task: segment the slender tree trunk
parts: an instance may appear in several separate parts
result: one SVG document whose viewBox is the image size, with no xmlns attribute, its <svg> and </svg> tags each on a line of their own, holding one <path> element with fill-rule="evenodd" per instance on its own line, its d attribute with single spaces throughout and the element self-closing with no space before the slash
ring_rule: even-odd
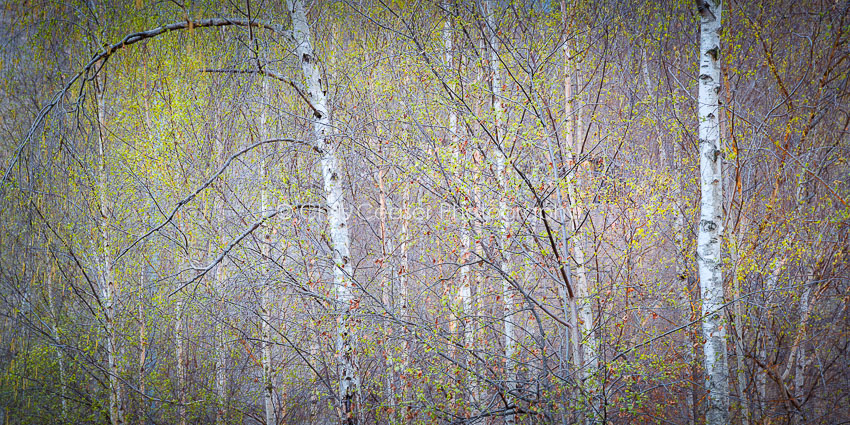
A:
<svg viewBox="0 0 850 425">
<path fill-rule="evenodd" d="M 765 302 L 767 306 L 767 316 L 762 327 L 763 331 L 757 342 L 758 348 L 758 359 L 764 367 L 760 368 L 756 374 L 756 385 L 763 416 L 767 413 L 767 377 L 768 373 L 767 368 L 771 366 L 769 351 L 779 348 L 772 346 L 773 338 L 767 333 L 773 329 L 774 315 L 772 299 L 778 288 L 779 279 L 789 259 L 789 255 L 785 255 L 776 261 L 772 270 L 765 283 Z M 803 338 L 808 320 L 808 316 L 810 289 L 810 281 L 812 277 L 813 269 L 807 267 L 807 278 L 802 296 L 805 298 L 805 304 L 801 298 L 801 325 L 798 329 L 786 367 L 782 377 L 783 385 L 789 374 L 797 353 L 798 342 L 797 337 Z M 800 173 L 795 192 L 796 206 L 792 217 L 799 217 L 802 208 L 805 204 L 803 197 L 805 186 L 804 174 Z M 780 184 L 778 179 L 774 186 L 774 199 L 778 192 Z M 800 420 L 799 415 L 794 420 Z"/>
<path fill-rule="evenodd" d="M 111 237 L 110 233 L 112 206 L 108 192 L 108 166 L 106 154 L 107 149 L 106 142 L 104 88 L 100 86 L 97 92 L 98 155 L 99 160 L 98 175 L 100 245 L 100 278 L 102 303 L 105 310 L 105 323 L 107 343 L 107 371 L 109 375 L 109 414 L 112 425 L 119 425 L 124 423 L 124 416 L 121 389 L 119 380 L 118 351 L 115 327 L 115 302 L 116 290 L 111 249 Z"/>
<path fill-rule="evenodd" d="M 379 167 L 377 175 L 379 194 L 379 208 L 381 255 L 381 265 L 384 269 L 382 274 L 381 287 L 382 303 L 387 312 L 396 313 L 396 281 L 398 277 L 397 263 L 394 258 L 394 240 L 389 234 L 389 219 L 388 214 L 389 200 L 385 184 L 385 173 L 388 168 L 385 160 L 389 152 L 384 151 L 380 128 L 376 123 L 373 127 L 374 137 L 373 144 L 382 162 Z M 383 321 L 383 355 L 386 363 L 385 384 L 385 395 L 387 402 L 394 405 L 398 403 L 396 392 L 397 365 L 394 358 L 391 342 L 393 331 L 391 322 L 388 318 Z M 367 82 L 372 117 L 377 124 L 378 115 L 372 80 L 372 75 L 370 72 Z M 368 53 L 366 57 L 369 62 L 370 60 Z"/>
<path fill-rule="evenodd" d="M 339 391 L 341 418 L 344 424 L 357 424 L 358 409 L 356 405 L 356 395 L 359 390 L 359 381 L 356 375 L 352 342 L 353 325 L 356 306 L 353 290 L 352 271 L 349 250 L 350 246 L 349 231 L 345 214 L 342 184 L 342 174 L 339 168 L 329 105 L 321 83 L 321 73 L 312 47 L 310 31 L 302 0 L 287 0 L 293 26 L 293 36 L 296 42 L 296 50 L 305 79 L 308 97 L 313 112 L 314 126 L 314 148 L 321 154 L 321 163 L 334 264 L 334 286 L 336 290 L 338 320 L 336 346 L 339 374 Z"/>
<path fill-rule="evenodd" d="M 689 273 L 687 267 L 687 229 L 685 225 L 685 212 L 687 204 L 684 193 L 684 181 L 679 170 L 672 168 L 675 183 L 674 190 L 674 197 L 675 207 L 673 221 L 673 229 L 675 245 L 675 287 L 679 295 L 678 300 L 683 322 L 689 322 L 695 319 L 696 313 L 692 299 L 693 294 L 689 280 Z M 691 385 L 685 398 L 687 410 L 685 414 L 690 425 L 697 422 L 699 407 L 699 383 L 696 377 L 698 351 L 698 332 L 690 328 L 686 333 L 686 345 L 682 352 L 683 360 L 685 364 L 689 365 Z M 672 161 L 678 161 L 681 157 L 679 143 L 675 141 L 672 145 Z"/>
<path fill-rule="evenodd" d="M 746 374 L 744 344 L 744 331 L 743 316 L 744 314 L 741 300 L 736 300 L 734 304 L 734 315 L 735 345 L 737 394 L 739 399 L 741 422 L 744 425 L 748 425 L 750 416 L 746 391 L 746 385 L 747 381 Z M 733 242 L 731 249 L 733 267 L 732 288 L 732 297 L 736 299 L 741 297 L 741 283 L 742 277 L 738 266 L 740 255 L 740 248 L 742 241 L 740 233 Z"/>
<path fill-rule="evenodd" d="M 181 425 L 186 425 L 186 399 L 185 395 L 186 389 L 186 352 L 184 344 L 184 303 L 181 298 L 176 302 L 175 313 L 176 314 L 174 327 L 176 347 L 177 370 L 178 420 Z"/>
<path fill-rule="evenodd" d="M 307 333 L 309 342 L 309 359 L 318 359 L 320 352 L 320 339 L 321 325 L 318 320 L 314 320 L 316 313 L 312 304 L 307 306 L 307 312 L 310 318 L 309 324 L 314 325 L 307 328 Z M 311 372 L 311 383 L 309 403 L 309 424 L 323 424 L 319 420 L 319 382 L 320 376 Z M 311 292 L 315 293 L 319 293 L 320 287 L 320 274 L 316 273 L 314 269 L 316 258 L 306 259 L 305 263 L 309 287 Z"/>
<path fill-rule="evenodd" d="M 467 363 L 473 376 L 469 383 L 471 398 L 471 404 L 480 411 L 486 389 L 480 378 L 486 371 L 486 365 L 478 361 L 481 353 L 485 352 L 488 344 L 485 325 L 483 319 L 486 314 L 485 302 L 488 295 L 488 277 L 485 273 L 485 268 L 483 262 L 479 262 L 470 270 L 471 278 L 470 290 L 474 289 L 470 317 L 473 343 L 469 349 Z M 482 209 L 484 205 L 482 185 L 483 175 L 486 166 L 484 154 L 478 149 L 472 153 L 473 174 L 472 181 L 472 194 L 474 207 L 472 213 L 471 235 L 473 236 L 473 259 L 478 260 L 484 258 L 484 229 L 488 218 Z M 485 99 L 473 98 L 477 109 L 473 109 L 474 116 L 481 116 L 487 108 Z M 478 66 L 476 76 L 476 84 L 486 84 L 485 66 Z M 483 37 L 478 40 L 479 50 L 483 54 L 488 51 L 486 41 Z M 468 135 L 470 139 L 477 137 L 471 130 Z M 471 356 L 474 352 L 476 359 Z M 465 58 L 468 64 L 469 59 Z"/>
<path fill-rule="evenodd" d="M 382 286 L 382 303 L 388 311 L 395 312 L 394 283 L 396 270 L 390 258 L 394 250 L 392 241 L 388 234 L 387 197 L 384 181 L 384 165 L 378 170 L 379 204 L 380 231 L 381 245 L 381 255 L 382 267 L 387 267 L 383 273 Z M 383 320 L 383 353 L 386 364 L 386 398 L 389 403 L 396 403 L 395 385 L 396 367 L 393 357 L 393 351 L 390 344 L 392 333 L 390 320 Z M 377 150 L 382 157 L 381 141 L 377 139 Z"/>
<path fill-rule="evenodd" d="M 137 312 L 139 324 L 139 346 L 140 348 L 138 366 L 138 382 L 140 397 L 138 420 L 139 425 L 144 425 L 147 416 L 146 405 L 144 398 L 146 394 L 146 376 L 147 372 L 146 368 L 147 356 L 147 318 L 145 312 L 143 301 L 147 283 L 150 279 L 148 266 L 146 266 L 141 270 L 137 298 L 138 310 Z"/>
<path fill-rule="evenodd" d="M 565 340 L 565 354 L 567 366 L 571 360 L 574 367 L 583 380 L 587 377 L 587 371 L 582 343 L 583 324 L 581 324 L 579 303 L 577 299 L 580 295 L 575 281 L 572 275 L 572 267 L 567 257 L 570 250 L 570 237 L 576 237 L 573 219 L 573 206 L 574 194 L 572 177 L 569 173 L 563 178 L 560 173 L 561 169 L 571 170 L 575 164 L 572 154 L 577 134 L 581 134 L 580 111 L 575 110 L 574 106 L 578 100 L 573 91 L 573 61 L 570 43 L 566 39 L 562 46 L 564 86 L 564 144 L 556 152 L 552 144 L 551 138 L 547 138 L 547 146 L 551 164 L 550 174 L 556 202 L 555 209 L 560 225 L 559 231 L 561 248 L 564 258 L 560 259 L 570 284 L 577 291 L 570 296 L 565 285 L 560 288 L 561 297 L 566 303 L 565 313 L 573 327 L 564 330 Z M 571 28 L 566 1 L 561 1 L 562 23 L 567 31 Z M 565 200 L 561 180 L 566 181 L 567 198 Z M 586 326 L 590 326 L 590 321 L 585 321 Z M 564 414 L 564 422 L 569 419 Z M 573 248 L 579 243 L 574 241 Z M 579 412 L 585 407 L 579 406 Z M 573 352 L 569 355 L 568 348 Z M 579 254 L 583 257 L 583 251 Z M 580 252 L 582 247 L 578 246 Z"/>
<path fill-rule="evenodd" d="M 151 295 L 148 286 L 155 282 L 155 272 L 158 261 L 158 253 L 155 249 L 151 257 L 146 260 L 140 279 L 138 298 L 138 319 L 140 324 L 139 333 L 139 342 L 140 346 L 138 380 L 140 399 L 138 425 L 144 425 L 149 422 L 147 417 L 148 409 L 152 402 L 146 399 L 149 389 L 146 384 L 148 371 L 147 366 L 149 346 L 147 331 L 147 317 L 143 300 Z M 156 146 L 155 132 L 153 131 L 148 96 L 142 96 L 144 108 L 144 123 L 150 145 Z M 147 71 L 142 77 L 145 93 L 149 93 Z M 153 211 L 156 207 L 154 201 L 149 199 L 148 204 L 149 211 Z M 147 60 L 144 61 L 143 70 L 147 70 L 148 66 Z M 153 356 L 155 358 L 155 350 L 151 349 Z"/>
<path fill-rule="evenodd" d="M 410 188 L 408 184 L 405 184 L 404 192 L 402 201 L 403 207 L 403 213 L 400 219 L 399 252 L 400 257 L 400 262 L 398 270 L 398 275 L 399 297 L 401 302 L 400 311 L 400 318 L 406 322 L 410 320 L 409 305 L 407 282 L 407 274 L 409 269 L 408 256 L 408 223 L 407 206 L 410 201 Z M 401 376 L 407 376 L 409 365 L 409 353 L 411 349 L 410 342 L 410 334 L 405 324 L 403 331 L 404 346 L 401 355 L 401 366 L 400 370 Z M 401 399 L 402 403 L 406 403 L 408 395 L 406 382 L 402 381 Z M 405 417 L 407 405 L 403 411 L 400 405 L 397 414 L 401 422 Z"/>
<path fill-rule="evenodd" d="M 215 390 L 217 402 L 216 417 L 215 421 L 216 425 L 221 425 L 227 423 L 227 372 L 228 355 L 225 343 L 224 324 L 227 319 L 227 314 L 225 308 L 226 305 L 223 300 L 227 293 L 225 286 L 227 273 L 225 264 L 222 262 L 217 267 L 215 276 L 215 280 L 219 294 L 222 299 L 218 301 L 219 315 L 215 323 L 214 335 L 216 351 L 215 362 Z"/>
<path fill-rule="evenodd" d="M 581 231 L 582 212 L 577 203 L 577 188 L 582 187 L 581 176 L 575 172 L 576 166 L 575 156 L 581 154 L 576 147 L 577 140 L 576 135 L 580 137 L 583 133 L 583 122 L 581 118 L 581 110 L 573 107 L 580 101 L 572 90 L 572 75 L 578 76 L 578 70 L 571 57 L 569 42 L 563 44 L 564 65 L 565 115 L 571 124 L 565 125 L 564 144 L 562 154 L 564 158 L 564 167 L 568 170 L 565 178 L 567 195 L 567 200 L 558 200 L 568 212 L 565 222 L 571 223 L 572 247 L 572 255 L 576 263 L 576 277 L 575 294 L 577 301 L 578 318 L 573 337 L 574 361 L 581 374 L 582 381 L 591 389 L 596 386 L 591 382 L 598 369 L 598 344 L 595 336 L 590 293 L 591 289 L 587 274 L 583 237 Z M 562 3 L 564 10 L 564 25 L 567 25 L 566 5 Z M 598 410 L 598 405 L 594 400 L 591 404 L 593 411 Z M 591 397 L 595 398 L 595 391 L 589 391 Z M 567 238 L 566 232 L 562 237 Z"/>
<path fill-rule="evenodd" d="M 463 358 L 467 369 L 471 371 L 474 367 L 474 359 L 470 351 L 475 347 L 475 324 L 473 320 L 475 314 L 472 295 L 472 273 L 469 266 L 462 266 L 460 272 L 458 295 L 461 302 L 460 313 L 463 336 Z M 461 150 L 458 125 L 458 118 L 455 104 L 451 103 L 448 107 L 448 118 L 449 124 L 448 133 L 454 156 L 455 163 L 458 168 L 466 159 Z M 451 14 L 445 18 L 442 34 L 445 53 L 445 63 L 447 68 L 454 70 L 456 58 L 454 54 L 455 49 L 454 42 L 454 33 Z M 472 252 L 477 245 L 473 247 L 470 231 L 466 226 L 469 221 L 475 218 L 463 215 L 458 224 L 461 234 L 461 241 L 463 248 L 461 259 L 462 264 L 468 262 L 472 257 Z M 468 404 L 474 404 L 476 391 L 474 382 L 475 378 L 468 372 L 462 375 L 464 379 L 473 389 L 473 402 Z M 445 10 L 451 10 L 451 3 L 444 2 Z"/>
<path fill-rule="evenodd" d="M 471 336 L 471 329 L 468 322 L 468 313 L 467 306 L 471 301 L 471 293 L 468 282 L 464 282 L 469 272 L 466 267 L 460 267 L 460 284 L 458 290 L 461 303 L 461 317 L 464 336 L 463 340 L 465 349 L 471 348 L 472 341 L 467 339 L 467 335 Z M 445 65 L 450 71 L 454 69 L 453 39 L 452 16 L 446 16 L 442 32 L 443 42 L 444 47 Z M 448 104 L 448 134 L 453 151 L 455 163 L 458 164 L 460 160 L 460 154 L 457 124 L 457 115 L 453 104 Z M 462 232 L 461 237 L 464 247 L 468 247 L 468 236 L 466 232 Z M 443 6 L 446 10 L 450 10 L 451 4 L 444 1 Z"/>
<path fill-rule="evenodd" d="M 698 228 L 698 244 L 697 259 L 699 271 L 703 318 L 702 323 L 705 378 L 708 397 L 707 424 L 712 425 L 728 424 L 729 410 L 728 368 L 726 345 L 726 329 L 722 307 L 724 300 L 724 287 L 722 275 L 721 246 L 723 219 L 722 174 L 721 170 L 722 156 L 719 121 L 719 93 L 721 80 L 719 63 L 721 20 L 721 3 L 717 0 L 697 0 L 701 17 L 699 89 L 699 135 L 701 210 Z"/>
<path fill-rule="evenodd" d="M 806 347 L 804 341 L 807 331 L 811 308 L 810 303 L 812 279 L 805 286 L 800 302 L 801 318 L 802 322 L 792 348 L 792 352 L 796 351 L 795 362 L 795 373 L 794 380 L 795 398 L 802 403 L 804 395 L 805 372 L 808 361 L 806 357 Z"/>
<path fill-rule="evenodd" d="M 703 342 L 701 325 L 693 328 L 690 333 L 689 338 L 691 342 L 690 353 L 691 357 L 691 361 L 690 365 L 691 395 L 689 406 L 691 409 L 691 418 L 694 424 L 703 424 L 705 421 L 702 402 L 704 401 L 704 386 L 703 382 L 704 372 L 701 366 L 703 362 L 702 346 Z M 701 297 L 699 289 L 699 281 L 688 274 L 686 278 L 689 297 L 689 302 L 691 306 L 691 313 L 689 320 L 698 322 L 701 314 L 701 305 L 700 301 Z"/>
<path fill-rule="evenodd" d="M 276 413 L 274 403 L 275 386 L 273 375 L 271 344 L 271 334 L 269 322 L 270 318 L 269 310 L 271 304 L 270 288 L 266 287 L 263 291 L 261 302 L 262 304 L 260 312 L 262 317 L 261 322 L 261 342 L 262 346 L 261 353 L 264 407 L 266 424 L 273 425 L 277 424 Z"/>
<path fill-rule="evenodd" d="M 551 138 L 547 137 L 547 146 L 550 163 L 549 185 L 556 188 L 553 192 L 555 196 L 555 212 L 560 224 L 558 229 L 560 252 L 563 257 L 558 258 L 559 266 L 564 268 L 564 273 L 569 281 L 558 286 L 559 296 L 563 302 L 562 307 L 564 315 L 572 326 L 563 328 L 561 376 L 568 377 L 571 363 L 578 371 L 581 367 L 581 331 L 578 325 L 579 321 L 578 308 L 574 294 L 570 294 L 567 287 L 567 283 L 574 288 L 575 284 L 572 274 L 572 268 L 567 256 L 570 249 L 569 238 L 571 233 L 569 228 L 570 216 L 567 205 L 567 201 L 563 200 L 562 190 L 558 187 L 561 177 L 559 172 L 558 161 Z M 566 412 L 562 417 L 565 424 L 568 420 Z M 567 397 L 567 391 L 563 391 L 564 397 Z M 563 406 L 566 411 L 568 406 Z"/>
<path fill-rule="evenodd" d="M 466 335 L 472 342 L 468 346 L 466 363 L 472 375 L 468 383 L 471 398 L 470 405 L 479 410 L 484 396 L 484 389 L 480 377 L 486 368 L 472 355 L 481 353 L 486 347 L 484 322 L 482 318 L 485 314 L 485 298 L 487 294 L 487 280 L 482 263 L 478 263 L 471 271 L 471 279 L 470 289 L 475 287 L 475 296 L 471 299 L 470 312 L 467 318 L 467 324 L 471 329 Z M 472 225 L 472 233 L 474 237 L 473 248 L 473 258 L 477 260 L 484 258 L 485 254 L 483 244 L 484 218 L 480 212 L 475 212 Z M 477 186 L 481 182 L 482 166 L 478 163 L 473 184 Z M 481 194 L 476 186 L 474 196 L 476 205 L 482 205 Z"/>
<path fill-rule="evenodd" d="M 813 300 L 811 292 L 814 281 L 814 267 L 808 267 L 805 281 L 800 299 L 800 317 L 799 322 L 791 348 L 789 352 L 788 359 L 785 363 L 786 367 L 781 376 L 782 381 L 787 380 L 791 373 L 792 369 L 794 370 L 794 381 L 793 396 L 799 404 L 802 404 L 804 396 L 805 374 L 807 364 L 805 343 L 804 340 L 807 334 L 811 312 L 812 305 L 817 299 L 820 292 L 816 293 Z M 798 410 L 794 419 L 795 423 L 804 423 L 806 419 L 802 417 L 802 412 Z"/>
<path fill-rule="evenodd" d="M 271 317 L 270 313 L 273 297 L 273 282 L 271 278 L 269 265 L 272 261 L 270 254 L 272 229 L 266 224 L 263 228 L 263 238 L 261 243 L 262 267 L 261 265 L 262 282 L 260 306 L 261 350 L 261 359 L 264 406 L 266 425 L 277 425 L 274 399 L 276 390 L 273 377 L 271 331 Z M 261 179 L 260 183 L 261 211 L 262 215 L 268 214 L 270 208 L 267 187 L 269 179 L 266 149 L 261 148 L 259 152 L 262 157 L 260 167 Z M 269 136 L 266 105 L 260 105 L 260 113 L 259 134 L 260 140 L 267 140 Z M 268 85 L 266 79 L 262 79 L 262 86 L 263 99 L 268 99 Z"/>
<path fill-rule="evenodd" d="M 508 160 L 506 149 L 494 149 L 490 155 L 494 159 L 496 176 L 502 196 L 499 197 L 499 216 L 501 224 L 498 235 L 502 258 L 501 267 L 504 274 L 511 277 L 513 273 L 513 261 L 510 254 L 512 223 L 507 201 L 511 193 L 506 165 Z M 516 357 L 516 342 L 514 332 L 514 291 L 510 282 L 507 278 L 502 278 L 503 319 L 505 370 L 505 397 L 510 407 L 515 403 L 514 395 L 517 388 Z M 487 21 L 491 74 L 491 83 L 493 95 L 492 104 L 495 116 L 494 143 L 500 146 L 503 142 L 503 121 L 501 64 L 499 56 L 500 42 L 497 32 L 496 12 L 496 3 L 492 0 L 487 0 Z M 503 421 L 507 425 L 512 425 L 516 423 L 516 416 L 512 413 L 507 413 Z"/>
</svg>

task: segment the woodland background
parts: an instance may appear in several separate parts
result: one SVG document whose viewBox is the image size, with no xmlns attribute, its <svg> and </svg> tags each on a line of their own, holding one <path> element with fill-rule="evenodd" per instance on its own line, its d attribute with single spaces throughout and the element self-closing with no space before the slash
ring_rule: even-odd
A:
<svg viewBox="0 0 850 425">
<path fill-rule="evenodd" d="M 10 1 L 3 1 L 0 28 L 0 172 L 0 418 L 8 424 L 394 423 L 665 423 L 709 423 L 697 243 L 700 207 L 698 94 L 701 2 L 664 1 L 309 1 Z M 747 1 L 722 3 L 718 82 L 722 212 L 723 308 L 718 315 L 728 367 L 717 375 L 727 383 L 730 423 L 841 423 L 850 417 L 848 225 L 850 221 L 850 86 L 850 1 Z"/>
</svg>

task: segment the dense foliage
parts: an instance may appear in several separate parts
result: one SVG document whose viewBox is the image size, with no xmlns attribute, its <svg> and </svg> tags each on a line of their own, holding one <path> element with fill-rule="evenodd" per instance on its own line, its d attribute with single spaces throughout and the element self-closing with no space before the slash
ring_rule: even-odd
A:
<svg viewBox="0 0 850 425">
<path fill-rule="evenodd" d="M 523 423 L 705 423 L 706 404 L 697 242 L 700 206 L 698 111 L 700 3 L 675 1 L 317 1 L 305 5 L 314 56 L 294 53 L 305 46 L 292 26 L 301 0 L 198 2 L 3 1 L 0 28 L 0 161 L 0 422 L 12 424 L 157 423 Z M 730 421 L 737 423 L 838 423 L 850 416 L 850 278 L 848 244 L 850 217 L 850 1 L 742 2 L 723 3 L 719 61 L 722 208 L 723 323 L 727 344 Z M 341 226 L 329 226 L 331 187 L 340 181 L 351 254 L 340 256 Z M 307 70 L 317 64 L 330 116 L 321 114 Z M 347 401 L 340 384 L 349 357 L 354 371 L 353 399 Z M 316 122 L 324 117 L 332 123 L 327 147 L 318 140 Z M 341 282 L 350 287 L 351 298 L 340 297 Z"/>
</svg>

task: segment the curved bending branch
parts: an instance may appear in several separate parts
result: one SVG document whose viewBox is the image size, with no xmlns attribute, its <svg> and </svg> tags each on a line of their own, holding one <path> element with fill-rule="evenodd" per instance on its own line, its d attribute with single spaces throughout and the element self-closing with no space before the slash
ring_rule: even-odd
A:
<svg viewBox="0 0 850 425">
<path fill-rule="evenodd" d="M 72 77 L 53 97 L 50 102 L 40 110 L 23 140 L 14 153 L 3 177 L 2 182 L 7 180 L 20 155 L 46 117 L 61 101 L 65 95 L 76 82 L 85 76 L 84 80 L 90 79 L 89 73 L 94 70 L 96 74 L 99 70 L 98 64 L 107 60 L 110 56 L 126 47 L 144 40 L 156 37 L 169 32 L 186 29 L 232 26 L 252 27 L 266 29 L 281 35 L 289 41 L 293 40 L 291 32 L 286 30 L 281 26 L 261 21 L 229 18 L 212 18 L 214 19 L 186 20 L 165 25 L 152 29 L 129 34 L 116 43 L 105 46 L 105 49 L 94 55 L 81 70 Z"/>
<path fill-rule="evenodd" d="M 264 68 L 258 69 L 205 69 L 200 72 L 207 73 L 241 74 L 255 74 L 268 77 L 282 82 L 289 85 L 295 89 L 297 93 L 306 103 L 311 109 L 314 114 L 318 114 L 319 112 L 307 95 L 306 90 L 302 85 L 291 79 L 275 72 Z"/>
</svg>

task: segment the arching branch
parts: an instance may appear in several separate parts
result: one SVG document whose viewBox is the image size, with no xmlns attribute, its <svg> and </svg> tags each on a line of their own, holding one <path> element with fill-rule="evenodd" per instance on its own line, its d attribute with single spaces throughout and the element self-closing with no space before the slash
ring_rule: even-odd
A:
<svg viewBox="0 0 850 425">
<path fill-rule="evenodd" d="M 113 44 L 105 46 L 104 50 L 97 53 L 90 59 L 84 67 L 69 80 L 64 85 L 52 98 L 49 103 L 40 110 L 23 140 L 14 153 L 3 177 L 2 182 L 7 180 L 20 155 L 46 117 L 61 101 L 73 85 L 83 77 L 85 81 L 92 78 L 91 71 L 98 72 L 104 62 L 110 58 L 113 54 L 129 46 L 144 40 L 149 39 L 174 31 L 188 29 L 233 26 L 249 27 L 266 29 L 282 36 L 289 41 L 293 40 L 291 32 L 278 25 L 275 25 L 261 21 L 230 18 L 216 18 L 212 19 L 188 20 L 172 23 L 148 30 L 128 34 L 119 41 Z"/>
</svg>

